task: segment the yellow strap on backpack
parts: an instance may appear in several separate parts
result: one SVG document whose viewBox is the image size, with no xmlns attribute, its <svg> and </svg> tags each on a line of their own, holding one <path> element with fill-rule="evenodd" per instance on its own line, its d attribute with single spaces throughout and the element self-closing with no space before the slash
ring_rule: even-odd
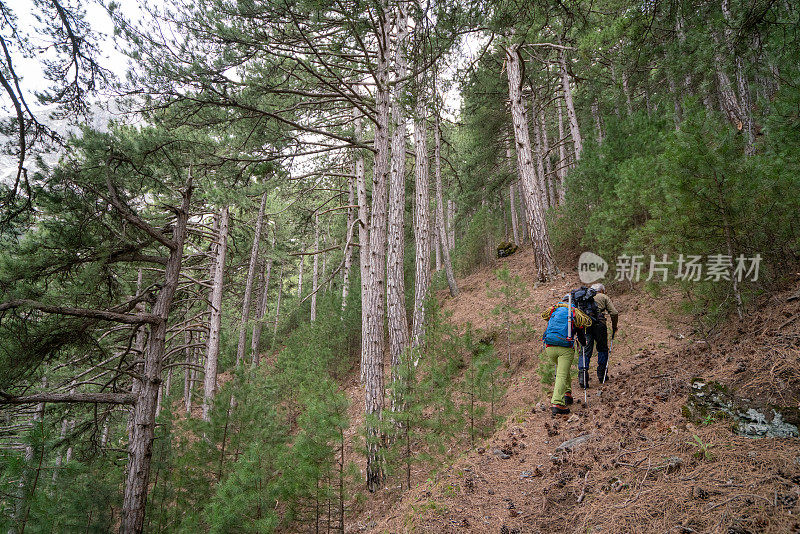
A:
<svg viewBox="0 0 800 534">
<path fill-rule="evenodd" d="M 585 328 L 591 326 L 592 320 L 589 316 L 574 306 L 572 306 L 574 317 L 574 323 L 577 328 Z M 568 303 L 560 302 L 541 313 L 544 320 L 549 320 L 551 315 L 556 308 L 561 307 L 568 307 Z"/>
</svg>

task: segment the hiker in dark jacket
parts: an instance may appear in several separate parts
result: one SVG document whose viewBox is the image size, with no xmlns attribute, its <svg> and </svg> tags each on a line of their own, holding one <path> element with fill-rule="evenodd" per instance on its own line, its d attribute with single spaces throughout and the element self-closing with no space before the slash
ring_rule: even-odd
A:
<svg viewBox="0 0 800 534">
<path fill-rule="evenodd" d="M 581 344 L 585 344 L 584 328 L 591 323 L 591 319 L 575 307 L 570 307 L 566 299 L 565 300 L 543 312 L 541 316 L 549 322 L 542 338 L 545 345 L 545 354 L 556 367 L 556 377 L 553 394 L 551 400 L 551 411 L 553 415 L 567 414 L 571 412 L 567 405 L 574 403 L 571 391 L 571 367 L 574 356 L 574 338 L 578 340 Z M 572 325 L 567 327 L 570 320 Z"/>
<path fill-rule="evenodd" d="M 591 286 L 596 292 L 594 301 L 598 309 L 598 319 L 594 320 L 592 326 L 587 329 L 586 336 L 587 341 L 580 354 L 578 364 L 578 377 L 580 387 L 585 389 L 589 387 L 589 380 L 588 371 L 593 350 L 596 345 L 597 351 L 597 378 L 602 383 L 608 380 L 606 369 L 609 355 L 608 332 L 605 311 L 609 314 L 612 324 L 612 340 L 615 336 L 618 326 L 618 313 L 611 300 L 605 293 L 605 288 L 603 284 L 598 283 Z"/>
</svg>

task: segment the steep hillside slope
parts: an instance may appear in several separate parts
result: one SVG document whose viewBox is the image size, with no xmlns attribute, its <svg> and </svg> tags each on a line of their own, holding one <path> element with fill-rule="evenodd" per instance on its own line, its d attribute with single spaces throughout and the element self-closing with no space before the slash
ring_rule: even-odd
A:
<svg viewBox="0 0 800 534">
<path fill-rule="evenodd" d="M 797 314 L 797 301 L 786 303 L 786 295 L 774 295 L 763 311 L 727 328 L 723 340 L 701 340 L 692 338 L 690 321 L 671 312 L 678 297 L 667 293 L 656 300 L 640 290 L 611 295 L 620 311 L 620 329 L 610 355 L 610 383 L 600 386 L 593 380 L 585 405 L 583 391 L 572 380 L 576 401 L 570 416 L 551 417 L 547 396 L 537 374 L 541 344 L 536 337 L 512 346 L 512 374 L 499 412 L 508 414 L 504 425 L 488 440 L 469 450 L 435 477 L 409 492 L 398 505 L 384 508 L 383 520 L 360 527 L 371 532 L 679 532 L 800 532 L 800 441 L 795 438 L 747 438 L 731 432 L 732 420 L 712 413 L 701 422 L 690 422 L 682 413 L 695 377 L 719 381 L 719 389 L 749 396 L 758 405 L 800 406 L 800 336 L 786 328 Z M 490 330 L 497 327 L 487 312 L 494 306 L 485 288 L 499 285 L 490 266 L 462 279 L 458 298 L 439 295 L 456 324 L 470 323 Z M 563 278 L 535 287 L 526 305 L 525 317 L 540 334 L 544 323 L 538 312 L 580 282 L 569 272 Z M 532 259 L 527 250 L 499 262 L 533 286 Z M 499 335 L 498 354 L 506 353 Z"/>
</svg>

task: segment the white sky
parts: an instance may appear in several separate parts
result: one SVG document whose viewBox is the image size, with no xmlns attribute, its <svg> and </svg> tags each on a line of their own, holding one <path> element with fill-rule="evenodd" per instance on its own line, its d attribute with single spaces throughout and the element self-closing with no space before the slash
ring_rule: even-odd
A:
<svg viewBox="0 0 800 534">
<path fill-rule="evenodd" d="M 28 104 L 34 108 L 41 108 L 34 95 L 34 91 L 46 89 L 48 83 L 44 76 L 41 62 L 53 53 L 48 48 L 51 43 L 39 31 L 42 25 L 33 17 L 36 10 L 33 0 L 17 0 L 10 4 L 10 9 L 18 16 L 18 28 L 22 34 L 28 37 L 32 46 L 39 49 L 38 55 L 31 58 L 25 58 L 17 51 L 12 53 L 16 74 L 22 78 L 21 86 Z M 98 62 L 119 78 L 125 75 L 127 64 L 127 58 L 115 50 L 111 37 L 113 33 L 113 24 L 105 8 L 95 1 L 85 3 L 86 19 L 101 39 L 100 45 L 101 57 L 97 58 Z M 121 4 L 124 13 L 129 16 L 138 16 L 138 1 L 122 0 Z M 9 114 L 12 110 L 6 94 L 1 92 L 2 111 Z M 3 31 L 4 37 L 8 34 Z"/>
</svg>

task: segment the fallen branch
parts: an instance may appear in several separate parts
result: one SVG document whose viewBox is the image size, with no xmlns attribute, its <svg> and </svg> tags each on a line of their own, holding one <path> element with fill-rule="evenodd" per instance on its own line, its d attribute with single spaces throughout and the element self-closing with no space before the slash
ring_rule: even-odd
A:
<svg viewBox="0 0 800 534">
<path fill-rule="evenodd" d="M 759 495 L 753 494 L 739 494 L 732 497 L 705 510 L 707 513 L 715 509 L 725 505 L 733 501 L 743 497 L 748 498 L 754 498 L 761 499 L 765 501 L 770 505 L 774 506 L 773 501 L 765 497 Z"/>
</svg>

